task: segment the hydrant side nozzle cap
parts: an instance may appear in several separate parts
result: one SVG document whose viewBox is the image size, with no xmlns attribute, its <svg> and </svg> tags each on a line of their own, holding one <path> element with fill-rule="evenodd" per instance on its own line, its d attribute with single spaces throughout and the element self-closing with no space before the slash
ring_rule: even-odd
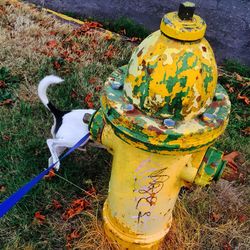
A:
<svg viewBox="0 0 250 250">
<path fill-rule="evenodd" d="M 187 41 L 194 41 L 202 39 L 204 37 L 206 29 L 206 24 L 204 20 L 199 16 L 198 15 L 194 15 L 195 5 L 194 3 L 190 2 L 185 2 L 181 4 L 178 12 L 172 12 L 165 14 L 161 21 L 160 28 L 161 32 L 167 36 L 178 40 Z"/>
</svg>

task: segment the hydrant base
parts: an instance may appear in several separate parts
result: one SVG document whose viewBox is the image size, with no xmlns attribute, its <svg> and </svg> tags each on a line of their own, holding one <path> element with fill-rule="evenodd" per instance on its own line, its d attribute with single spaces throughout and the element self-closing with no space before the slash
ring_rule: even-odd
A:
<svg viewBox="0 0 250 250">
<path fill-rule="evenodd" d="M 166 228 L 162 231 L 156 235 L 147 235 L 137 234 L 133 233 L 128 230 L 125 232 L 119 228 L 118 227 L 113 221 L 113 219 L 111 218 L 107 202 L 107 199 L 104 204 L 103 210 L 104 228 L 106 234 L 111 241 L 117 249 L 138 250 L 143 249 L 158 250 L 162 241 L 169 230 L 171 226 L 171 224 L 172 218 L 171 220 Z"/>
</svg>

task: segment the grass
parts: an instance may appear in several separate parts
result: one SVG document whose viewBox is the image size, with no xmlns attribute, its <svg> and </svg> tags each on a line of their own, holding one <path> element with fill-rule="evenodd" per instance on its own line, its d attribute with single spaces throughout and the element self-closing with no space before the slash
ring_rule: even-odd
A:
<svg viewBox="0 0 250 250">
<path fill-rule="evenodd" d="M 97 109 L 102 85 L 109 74 L 117 67 L 127 63 L 133 46 L 128 43 L 103 39 L 93 33 L 87 35 L 81 30 L 62 23 L 26 4 L 13 3 L 3 0 L 0 5 L 0 79 L 8 85 L 2 89 L 0 102 L 9 99 L 13 101 L 0 106 L 0 200 L 2 201 L 40 172 L 47 166 L 47 160 L 50 156 L 45 139 L 50 137 L 50 129 L 52 122 L 52 117 L 38 99 L 36 91 L 38 82 L 45 75 L 53 73 L 65 78 L 65 84 L 50 89 L 49 97 L 60 109 L 85 108 L 92 103 Z M 104 250 L 113 248 L 112 244 L 107 240 L 103 231 L 101 214 L 102 206 L 107 194 L 112 159 L 105 150 L 88 148 L 86 153 L 76 151 L 63 162 L 60 171 L 50 180 L 43 180 L 22 199 L 0 222 L 0 249 L 97 249 Z M 225 68 L 239 74 L 229 72 L 222 68 L 219 81 L 229 90 L 234 90 L 230 95 L 232 102 L 232 113 L 228 128 L 225 133 L 215 144 L 218 148 L 227 152 L 240 151 L 238 161 L 241 178 L 236 177 L 233 181 L 221 180 L 207 188 L 194 187 L 182 191 L 175 207 L 173 225 L 163 244 L 162 249 L 250 249 L 249 203 L 250 191 L 247 178 L 248 170 L 249 151 L 247 135 L 243 132 L 249 125 L 249 112 L 244 101 L 237 99 L 238 94 L 247 95 L 249 90 L 246 84 L 249 80 L 248 69 L 238 64 L 234 64 L 233 68 Z M 70 206 L 71 201 L 84 197 L 90 204 L 87 209 L 69 220 L 63 220 L 62 215 Z M 38 210 L 46 217 L 42 223 L 33 216 Z M 94 187 L 97 191 L 93 198 L 86 195 L 85 190 L 90 191 Z M 69 235 L 76 229 L 81 236 L 69 240 Z M 53 199 L 61 203 L 62 208 L 54 208 Z M 90 101 L 86 103 L 86 97 L 92 95 Z"/>
</svg>

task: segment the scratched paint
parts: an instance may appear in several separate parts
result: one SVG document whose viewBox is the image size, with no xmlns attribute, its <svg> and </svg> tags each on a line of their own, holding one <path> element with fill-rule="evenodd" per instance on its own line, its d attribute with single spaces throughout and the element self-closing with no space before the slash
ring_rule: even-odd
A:
<svg viewBox="0 0 250 250">
<path fill-rule="evenodd" d="M 200 114 L 211 103 L 215 92 L 217 80 L 217 68 L 212 49 L 204 37 L 200 42 L 188 42 L 182 43 L 164 36 L 160 31 L 156 31 L 150 38 L 144 40 L 138 47 L 139 52 L 134 52 L 130 60 L 129 65 L 124 83 L 125 94 L 129 100 L 135 104 L 137 108 L 149 115 L 158 118 L 172 118 L 176 120 L 188 120 Z"/>
<path fill-rule="evenodd" d="M 181 187 L 193 182 L 203 186 L 208 184 L 213 180 L 219 178 L 225 165 L 222 159 L 222 153 L 208 147 L 224 132 L 228 122 L 230 110 L 230 103 L 228 95 L 222 86 L 217 83 L 217 68 L 212 49 L 204 37 L 206 26 L 205 22 L 199 17 L 195 15 L 191 21 L 179 21 L 176 12 L 163 17 L 160 29 L 149 36 L 135 49 L 128 64 L 119 68 L 113 72 L 107 80 L 101 98 L 101 108 L 93 115 L 90 127 L 90 132 L 93 139 L 102 143 L 113 156 L 112 170 L 108 197 L 104 205 L 103 214 L 105 231 L 109 237 L 117 242 L 124 249 L 157 249 L 160 241 L 166 234 L 171 226 L 172 212 Z M 163 119 L 172 119 L 172 127 L 168 127 Z"/>
<path fill-rule="evenodd" d="M 112 81 L 119 81 L 123 84 L 128 71 L 128 66 L 123 66 L 112 73 L 105 83 L 104 93 L 101 99 L 101 108 L 100 112 L 103 112 L 103 118 L 105 122 L 111 124 L 117 136 L 128 143 L 144 150 L 152 152 L 158 152 L 162 154 L 168 154 L 173 152 L 188 151 L 192 151 L 211 145 L 217 137 L 222 134 L 227 124 L 230 111 L 230 102 L 227 93 L 220 84 L 217 84 L 215 91 L 215 95 L 221 97 L 217 100 L 212 98 L 212 102 L 206 108 L 202 108 L 202 111 L 213 115 L 214 117 L 213 121 L 209 122 L 203 120 L 201 116 L 198 115 L 191 119 L 178 121 L 176 127 L 169 129 L 163 126 L 163 118 L 157 118 L 146 114 L 138 108 L 136 108 L 132 111 L 127 111 L 122 108 L 131 103 L 129 98 L 126 97 L 125 89 L 115 90 L 111 88 Z"/>
</svg>

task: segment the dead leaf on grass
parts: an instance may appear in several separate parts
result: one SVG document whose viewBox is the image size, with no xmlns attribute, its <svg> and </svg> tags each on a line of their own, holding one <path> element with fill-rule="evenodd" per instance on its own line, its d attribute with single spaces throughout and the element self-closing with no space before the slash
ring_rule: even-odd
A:
<svg viewBox="0 0 250 250">
<path fill-rule="evenodd" d="M 36 219 L 41 223 L 43 223 L 46 217 L 39 212 L 41 211 L 37 211 L 34 216 L 35 220 Z"/>
<path fill-rule="evenodd" d="M 80 233 L 76 230 L 73 231 L 73 232 L 68 235 L 67 236 L 67 240 L 68 242 L 78 238 L 80 237 Z"/>
<path fill-rule="evenodd" d="M 3 135 L 2 138 L 4 141 L 8 141 L 12 138 L 11 137 L 7 135 Z"/>
<path fill-rule="evenodd" d="M 212 216 L 211 217 L 214 222 L 218 222 L 221 218 L 222 217 L 221 214 L 220 214 L 213 212 L 212 211 Z"/>
<path fill-rule="evenodd" d="M 250 136 L 250 127 L 248 127 L 243 130 L 242 131 L 244 134 L 248 136 L 249 134 Z"/>
<path fill-rule="evenodd" d="M 51 169 L 48 174 L 43 177 L 45 180 L 51 180 L 55 175 L 54 169 Z"/>
<path fill-rule="evenodd" d="M 54 48 L 57 47 L 58 44 L 56 40 L 52 40 L 47 42 L 47 46 L 50 48 Z"/>
<path fill-rule="evenodd" d="M 6 88 L 7 87 L 6 83 L 2 80 L 0 80 L 0 88 Z"/>
<path fill-rule="evenodd" d="M 85 199 L 83 198 L 75 200 L 70 204 L 70 208 L 69 208 L 63 213 L 62 218 L 65 220 L 71 219 L 72 218 L 83 211 L 85 208 L 91 204 Z"/>
<path fill-rule="evenodd" d="M 243 81 L 242 75 L 241 77 L 240 75 L 236 73 L 235 76 L 236 76 L 236 80 L 241 82 L 242 81 Z"/>
<path fill-rule="evenodd" d="M 235 157 L 236 159 L 239 155 L 239 152 L 238 151 L 234 151 L 230 153 L 223 156 L 223 160 L 227 161 L 227 165 L 231 168 L 236 172 L 238 172 L 238 166 L 236 162 L 235 161 Z"/>
<path fill-rule="evenodd" d="M 246 103 L 245 104 L 249 105 L 250 103 L 250 101 L 248 97 L 244 95 L 241 95 L 240 92 L 237 96 L 237 99 L 242 100 Z"/>
<path fill-rule="evenodd" d="M 230 93 L 234 93 L 235 91 L 235 89 L 234 88 L 229 85 L 231 84 L 227 84 L 225 85 L 228 90 Z"/>
<path fill-rule="evenodd" d="M 9 105 L 13 103 L 13 100 L 11 99 L 7 99 L 5 100 L 1 102 L 0 101 L 0 106 L 7 105 Z"/>
<path fill-rule="evenodd" d="M 58 209 L 62 208 L 62 206 L 57 200 L 53 200 L 52 202 L 53 208 L 57 210 Z"/>
</svg>

